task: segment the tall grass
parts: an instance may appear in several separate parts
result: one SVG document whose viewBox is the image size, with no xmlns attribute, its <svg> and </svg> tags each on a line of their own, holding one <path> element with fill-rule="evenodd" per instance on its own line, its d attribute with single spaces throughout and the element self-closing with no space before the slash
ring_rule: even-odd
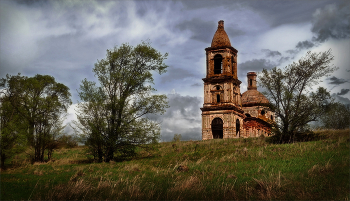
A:
<svg viewBox="0 0 350 201">
<path fill-rule="evenodd" d="M 12 162 L 19 164 L 1 174 L 1 199 L 58 200 L 200 200 L 288 200 L 349 200 L 349 129 L 341 131 L 317 131 L 319 137 L 317 141 L 303 142 L 288 144 L 268 144 L 264 138 L 166 142 L 159 144 L 156 151 L 151 153 L 140 150 L 138 156 L 129 161 L 105 163 L 92 163 L 86 160 L 84 148 L 64 149 L 54 152 L 53 161 L 46 163 L 29 164 L 20 162 L 19 157 Z"/>
</svg>

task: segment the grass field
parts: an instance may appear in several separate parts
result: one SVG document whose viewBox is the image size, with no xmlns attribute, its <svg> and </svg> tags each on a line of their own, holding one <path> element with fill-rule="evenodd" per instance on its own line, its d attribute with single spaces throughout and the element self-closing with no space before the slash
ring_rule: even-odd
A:
<svg viewBox="0 0 350 201">
<path fill-rule="evenodd" d="M 104 163 L 92 163 L 88 161 L 83 147 L 57 150 L 53 154 L 54 162 L 30 164 L 23 154 L 17 156 L 7 164 L 11 168 L 1 172 L 1 200 L 225 200 L 349 200 L 350 181 L 349 130 L 339 131 L 319 131 L 320 139 L 316 141 L 304 142 L 289 144 L 268 144 L 264 138 L 236 139 L 197 141 L 169 142 L 159 144 L 156 150 L 149 153 L 140 149 L 138 156 L 129 161 Z"/>
</svg>

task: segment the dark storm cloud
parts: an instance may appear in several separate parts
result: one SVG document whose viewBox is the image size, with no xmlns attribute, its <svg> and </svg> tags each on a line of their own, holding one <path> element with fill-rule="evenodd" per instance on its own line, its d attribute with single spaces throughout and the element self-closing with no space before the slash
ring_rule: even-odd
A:
<svg viewBox="0 0 350 201">
<path fill-rule="evenodd" d="M 201 139 L 201 111 L 200 109 L 202 101 L 202 98 L 198 97 L 184 96 L 179 95 L 181 94 L 167 94 L 169 107 L 167 109 L 164 115 L 147 115 L 150 119 L 155 120 L 161 123 L 161 133 L 163 141 L 172 141 L 174 134 L 181 134 L 183 140 L 187 140 L 192 139 L 197 140 Z"/>
<path fill-rule="evenodd" d="M 305 40 L 305 41 L 298 42 L 298 44 L 296 46 L 297 49 L 307 49 L 312 48 L 315 44 L 313 42 Z"/>
<path fill-rule="evenodd" d="M 332 4 L 328 5 L 321 9 L 317 9 L 313 16 L 313 22 L 311 31 L 316 34 L 315 41 L 323 42 L 330 38 L 338 39 L 349 38 L 350 36 L 350 1 L 344 1 L 339 4 Z"/>
<path fill-rule="evenodd" d="M 278 65 L 287 61 L 290 60 L 290 57 L 281 57 L 278 61 Z M 277 65 L 276 64 L 276 66 L 277 66 Z"/>
<path fill-rule="evenodd" d="M 339 93 L 336 94 L 338 95 L 343 95 L 347 94 L 350 90 L 350 89 L 341 89 L 341 92 Z"/>
<path fill-rule="evenodd" d="M 178 81 L 183 80 L 187 78 L 195 77 L 195 79 L 198 79 L 196 75 L 195 74 L 188 70 L 182 69 L 181 68 L 169 67 L 167 73 L 163 75 L 162 75 L 161 79 L 161 83 L 171 82 L 174 81 Z"/>
<path fill-rule="evenodd" d="M 295 49 L 287 50 L 286 53 L 291 54 L 291 57 L 294 58 L 294 56 L 302 50 L 307 49 L 309 49 L 317 45 L 315 43 L 308 40 L 304 40 L 306 41 L 302 41 L 298 42 L 296 46 L 295 45 Z"/>
<path fill-rule="evenodd" d="M 268 49 L 263 49 L 260 51 L 264 52 L 267 57 L 272 57 L 279 56 L 283 55 L 278 51 L 272 51 Z"/>
<path fill-rule="evenodd" d="M 348 81 L 344 79 L 340 79 L 334 76 L 332 77 L 327 79 L 332 81 L 330 82 L 328 83 L 330 84 L 339 85 L 344 83 L 348 82 Z"/>
<path fill-rule="evenodd" d="M 217 22 L 211 21 L 204 21 L 198 18 L 194 18 L 190 20 L 183 21 L 179 24 L 175 26 L 182 31 L 187 30 L 191 31 L 192 34 L 191 39 L 197 40 L 206 43 L 211 42 L 217 28 Z M 245 33 L 241 30 L 232 28 L 232 26 L 228 26 L 230 27 L 225 27 L 225 30 L 230 37 L 231 38 L 233 38 L 240 35 L 242 35 Z"/>
<path fill-rule="evenodd" d="M 305 1 L 300 1 L 290 0 L 284 1 L 268 0 L 260 1 L 262 0 L 238 1 L 226 0 L 204 1 L 192 1 L 184 0 L 182 2 L 186 9 L 192 10 L 190 9 L 208 8 L 208 9 L 222 6 L 222 7 L 233 11 L 237 9 L 241 9 L 246 8 L 253 11 L 258 14 L 263 18 L 269 21 L 270 25 L 274 27 L 284 24 L 302 23 L 309 20 L 312 16 L 312 13 L 318 8 L 335 2 L 331 0 Z"/>
<path fill-rule="evenodd" d="M 292 50 L 288 50 L 285 52 L 293 55 L 294 55 L 298 53 L 300 51 L 297 49 L 290 49 Z"/>
<path fill-rule="evenodd" d="M 226 31 L 230 39 L 231 38 L 232 38 L 246 34 L 245 33 L 245 32 L 239 29 L 235 29 L 231 27 L 225 27 L 225 31 Z"/>
<path fill-rule="evenodd" d="M 238 68 L 239 72 L 238 74 L 242 77 L 246 77 L 246 75 L 247 73 L 252 71 L 253 72 L 260 72 L 264 69 L 270 69 L 274 67 L 275 65 L 268 60 L 264 59 L 253 59 L 240 64 L 238 64 Z"/>
<path fill-rule="evenodd" d="M 1 13 L 0 33 L 1 37 L 1 56 L 0 60 L 1 70 L 0 75 L 3 76 L 3 72 L 14 74 L 20 72 L 30 76 L 37 74 L 48 74 L 57 77 L 65 84 L 73 81 L 70 79 L 64 79 L 74 74 L 77 79 L 81 75 L 87 77 L 84 70 L 84 66 L 93 66 L 97 59 L 104 55 L 107 48 L 111 48 L 108 44 L 112 44 L 110 39 L 98 40 L 93 40 L 92 30 L 95 25 L 85 18 L 87 15 L 84 11 L 89 11 L 88 17 L 99 19 L 99 15 L 92 4 L 88 4 L 80 5 L 84 2 L 61 2 L 61 4 L 53 1 L 49 2 L 45 1 L 19 1 L 19 3 L 8 1 L 2 1 L 2 11 L 7 11 Z M 77 69 L 81 69 L 80 73 L 74 72 Z M 99 29 L 99 33 L 103 33 L 104 30 Z M 87 74 L 92 74 L 90 68 Z M 81 80 L 74 80 L 78 82 Z M 102 23 L 99 24 L 107 25 Z"/>
<path fill-rule="evenodd" d="M 169 117 L 176 116 L 175 112 L 176 113 L 181 114 L 182 117 L 192 122 L 196 120 L 192 117 L 194 117 L 201 113 L 199 107 L 200 109 L 201 98 L 199 97 L 186 96 L 182 96 L 179 94 L 168 94 L 169 104 L 170 108 L 169 108 L 164 116 L 165 117 Z"/>
<path fill-rule="evenodd" d="M 208 22 L 210 21 L 204 21 L 198 18 L 192 18 L 194 19 L 183 21 L 180 24 L 176 25 L 176 28 L 180 29 L 182 31 L 187 30 L 191 31 L 192 35 L 191 38 L 193 39 L 207 43 L 212 40 L 212 38 L 216 30 L 216 24 L 214 21 Z"/>
<path fill-rule="evenodd" d="M 350 99 L 346 98 L 347 97 L 342 97 L 334 93 L 333 92 L 332 97 L 336 100 L 334 101 L 339 102 L 346 105 L 350 105 Z"/>
</svg>

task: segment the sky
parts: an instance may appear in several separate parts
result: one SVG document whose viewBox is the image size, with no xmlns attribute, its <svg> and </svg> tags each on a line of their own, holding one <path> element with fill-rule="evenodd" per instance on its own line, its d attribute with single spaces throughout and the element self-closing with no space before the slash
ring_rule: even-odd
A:
<svg viewBox="0 0 350 201">
<path fill-rule="evenodd" d="M 169 141 L 173 139 L 174 134 L 181 134 L 183 140 L 201 140 L 201 108 L 203 104 L 203 79 L 205 75 L 205 48 L 209 47 L 220 20 L 224 20 L 224 25 L 232 46 L 238 50 L 238 73 L 241 83 L 241 94 L 247 89 L 246 73 L 252 71 L 258 72 L 275 67 L 282 68 L 304 56 L 308 51 L 317 52 L 331 50 L 335 58 L 333 64 L 340 69 L 321 81 L 320 86 L 326 87 L 337 101 L 350 105 L 350 1 L 324 0 L 307 0 L 303 1 L 287 0 L 249 0 L 241 1 L 227 0 L 140 1 L 94 1 L 82 0 L 60 1 L 12 1 L 0 0 L 0 77 L 4 78 L 7 74 L 14 75 L 20 73 L 26 76 L 32 76 L 39 74 L 54 76 L 57 82 L 63 83 L 70 88 L 73 104 L 68 110 L 67 125 L 76 118 L 74 109 L 79 101 L 77 89 L 84 78 L 93 81 L 97 81 L 92 70 L 96 61 L 105 58 L 106 50 L 125 43 L 135 46 L 143 41 L 150 41 L 152 46 L 163 54 L 167 52 L 169 56 L 165 63 L 169 66 L 167 73 L 160 75 L 154 74 L 156 94 L 167 94 L 170 106 L 164 116 L 155 115 L 149 116 L 160 122 L 162 141 Z M 72 133 L 71 127 L 67 126 L 65 132 Z"/>
</svg>

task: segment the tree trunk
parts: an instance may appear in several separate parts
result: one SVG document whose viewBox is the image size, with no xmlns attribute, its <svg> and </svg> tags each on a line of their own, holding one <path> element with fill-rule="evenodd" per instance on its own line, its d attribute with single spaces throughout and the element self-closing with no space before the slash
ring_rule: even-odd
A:
<svg viewBox="0 0 350 201">
<path fill-rule="evenodd" d="M 114 153 L 114 149 L 112 143 L 108 143 L 110 144 L 107 146 L 109 146 L 106 154 L 105 162 L 110 162 L 110 160 L 113 160 Z"/>
<path fill-rule="evenodd" d="M 35 147 L 35 141 L 34 137 L 35 127 L 34 123 L 30 122 L 29 125 L 29 132 L 27 137 L 28 141 L 28 144 L 31 146 Z"/>
<path fill-rule="evenodd" d="M 98 161 L 100 164 L 103 160 L 103 152 L 101 147 L 99 144 L 97 152 L 98 156 L 97 155 L 98 159 Z"/>
<path fill-rule="evenodd" d="M 1 167 L 0 167 L 3 171 L 5 169 L 5 165 L 6 155 L 5 154 L 1 154 Z"/>
<path fill-rule="evenodd" d="M 48 161 L 50 161 L 52 156 L 53 149 L 48 149 L 48 155 L 47 153 L 48 159 Z"/>
</svg>

